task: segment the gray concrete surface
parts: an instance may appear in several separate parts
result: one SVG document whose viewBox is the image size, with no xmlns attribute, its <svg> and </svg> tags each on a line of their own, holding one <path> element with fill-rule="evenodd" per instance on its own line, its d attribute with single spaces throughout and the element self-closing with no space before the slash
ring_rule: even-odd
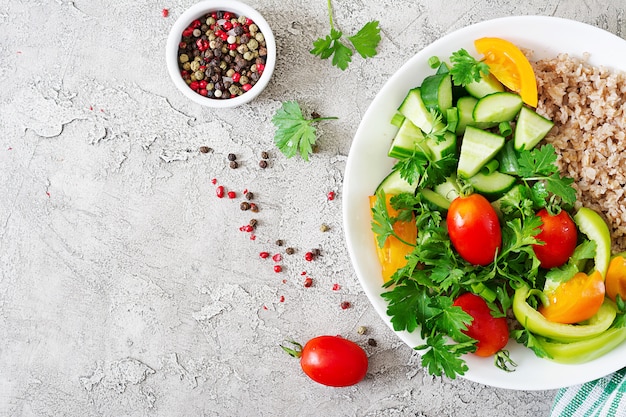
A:
<svg viewBox="0 0 626 417">
<path fill-rule="evenodd" d="M 420 48 L 451 31 L 485 19 L 518 14 L 554 15 L 579 20 L 625 36 L 623 2 L 534 0 L 524 2 L 399 0 L 333 2 L 337 27 L 351 33 L 373 17 L 380 20 L 383 36 L 377 57 L 364 61 L 358 56 L 344 73 L 308 53 L 312 40 L 328 32 L 326 1 L 268 0 L 248 1 L 265 15 L 277 37 L 279 60 L 271 85 L 256 102 L 234 110 L 210 110 L 191 103 L 178 92 L 168 78 L 163 58 L 165 42 L 171 24 L 193 1 L 2 0 L 0 10 L 0 416 L 546 416 L 555 392 L 517 392 L 491 388 L 463 380 L 430 377 L 420 366 L 417 356 L 386 327 L 370 306 L 351 267 L 343 239 L 341 212 L 342 175 L 353 135 L 366 108 L 386 79 Z M 297 361 L 285 355 L 277 345 L 288 338 L 304 341 L 319 334 L 341 334 L 363 345 L 371 359 L 367 379 L 352 388 L 334 389 L 315 384 L 302 375 Z M 298 100 L 306 110 L 340 118 L 320 126 L 319 151 L 308 164 L 299 159 L 286 160 L 273 146 L 271 116 L 283 100 Z M 272 271 L 273 261 L 259 259 L 259 251 L 283 252 L 290 245 L 297 253 L 283 258 L 283 273 Z M 259 213 L 239 210 L 244 188 L 254 193 Z M 216 198 L 213 180 L 238 194 L 234 200 Z M 238 228 L 257 218 L 256 241 Z M 317 247 L 323 255 L 313 262 L 305 262 L 303 253 Z M 264 171 L 257 166 L 262 151 L 270 152 L 270 165 Z M 229 169 L 226 154 L 236 154 L 241 167 Z M 303 287 L 303 271 L 315 281 L 311 288 Z M 214 149 L 209 155 L 197 152 L 203 144 Z M 367 326 L 367 335 L 358 335 L 358 326 Z M 335 201 L 326 199 L 329 191 L 338 193 Z M 339 308 L 342 300 L 351 302 L 350 309 Z M 319 230 L 323 222 L 331 228 L 325 233 Z M 170 17 L 160 15 L 168 7 Z"/>
</svg>

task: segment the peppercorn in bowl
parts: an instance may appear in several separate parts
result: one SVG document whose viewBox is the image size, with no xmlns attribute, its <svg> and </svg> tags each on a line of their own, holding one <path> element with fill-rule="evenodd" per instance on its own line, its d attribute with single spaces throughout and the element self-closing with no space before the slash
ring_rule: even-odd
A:
<svg viewBox="0 0 626 417">
<path fill-rule="evenodd" d="M 176 87 L 187 97 L 198 104 L 215 108 L 235 107 L 249 102 L 258 96 L 270 81 L 276 63 L 276 46 L 273 34 L 266 20 L 256 10 L 245 4 L 237 1 L 208 0 L 196 4 L 182 13 L 171 29 L 166 46 L 166 59 L 168 71 Z"/>
</svg>

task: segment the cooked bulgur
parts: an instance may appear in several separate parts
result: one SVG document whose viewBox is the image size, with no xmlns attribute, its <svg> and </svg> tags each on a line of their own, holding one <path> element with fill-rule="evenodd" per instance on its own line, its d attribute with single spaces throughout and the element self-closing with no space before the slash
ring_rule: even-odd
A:
<svg viewBox="0 0 626 417">
<path fill-rule="evenodd" d="M 587 62 L 588 56 L 579 59 L 563 54 L 553 59 L 543 60 L 533 63 L 537 79 L 539 100 L 537 111 L 554 121 L 555 126 L 545 140 L 553 144 L 559 156 L 559 165 L 562 172 L 574 179 L 579 203 L 600 212 L 608 222 L 612 233 L 614 251 L 626 251 L 626 74 L 599 67 L 593 67 Z"/>
</svg>

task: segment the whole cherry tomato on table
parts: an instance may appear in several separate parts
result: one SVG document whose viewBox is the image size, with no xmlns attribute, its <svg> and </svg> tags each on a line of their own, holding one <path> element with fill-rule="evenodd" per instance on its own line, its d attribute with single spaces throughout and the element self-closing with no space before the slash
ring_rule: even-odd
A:
<svg viewBox="0 0 626 417">
<path fill-rule="evenodd" d="M 463 332 L 468 336 L 477 340 L 477 349 L 474 353 L 479 356 L 487 357 L 495 354 L 504 348 L 508 342 L 509 336 L 509 332 L 506 318 L 502 317 L 493 317 L 491 310 L 485 300 L 481 297 L 471 293 L 465 293 L 455 300 L 454 305 L 459 307 L 473 318 L 472 323 L 468 326 L 468 330 Z"/>
<path fill-rule="evenodd" d="M 355 343 L 339 336 L 318 336 L 308 341 L 304 347 L 295 342 L 290 342 L 295 345 L 295 350 L 281 345 L 284 351 L 295 357 L 300 358 L 300 363 L 305 374 L 318 383 L 329 386 L 338 387 L 344 387 L 353 385 L 359 382 L 365 377 L 368 367 L 368 359 L 364 350 Z"/>
<path fill-rule="evenodd" d="M 561 266 L 566 263 L 573 253 L 577 244 L 578 235 L 575 223 L 566 211 L 562 210 L 557 215 L 552 215 L 545 209 L 541 209 L 537 214 L 543 223 L 536 238 L 545 243 L 542 245 L 533 245 L 533 249 L 543 268 L 551 268 Z"/>
<path fill-rule="evenodd" d="M 487 265 L 494 261 L 497 252 L 500 248 L 502 240 L 500 224 L 496 212 L 486 198 L 479 194 L 472 194 L 468 196 L 461 196 L 452 201 L 447 213 L 447 226 L 451 243 L 462 258 L 474 265 Z"/>
</svg>

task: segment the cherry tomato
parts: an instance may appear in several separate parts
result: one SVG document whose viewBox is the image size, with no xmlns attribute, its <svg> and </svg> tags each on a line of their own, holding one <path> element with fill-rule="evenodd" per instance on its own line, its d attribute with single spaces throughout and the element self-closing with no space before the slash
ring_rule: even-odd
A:
<svg viewBox="0 0 626 417">
<path fill-rule="evenodd" d="M 481 297 L 471 293 L 465 293 L 455 300 L 454 305 L 459 307 L 473 318 L 472 322 L 464 333 L 470 337 L 477 340 L 477 349 L 474 353 L 479 356 L 485 357 L 493 355 L 505 347 L 509 338 L 509 332 L 507 322 L 505 317 L 494 318 L 492 314 L 491 310 L 485 300 Z"/>
<path fill-rule="evenodd" d="M 542 245 L 533 245 L 533 249 L 543 268 L 551 268 L 560 266 L 566 263 L 572 255 L 576 247 L 578 235 L 576 225 L 568 213 L 562 210 L 556 215 L 552 215 L 545 209 L 541 209 L 537 214 L 542 221 L 541 232 L 535 237 L 546 244 Z"/>
<path fill-rule="evenodd" d="M 605 290 L 604 280 L 601 273 L 596 270 L 590 275 L 580 272 L 576 273 L 572 278 L 567 281 L 562 283 L 552 292 L 547 294 L 549 301 L 547 306 L 541 305 L 538 310 L 549 321 L 566 324 L 572 324 L 584 321 L 594 316 L 598 311 L 604 302 Z"/>
<path fill-rule="evenodd" d="M 610 298 L 615 301 L 618 295 L 624 300 L 626 300 L 626 257 L 617 254 L 610 262 L 605 279 L 606 295 Z"/>
<path fill-rule="evenodd" d="M 400 241 L 394 236 L 389 236 L 386 240 L 382 248 L 376 244 L 377 253 L 382 269 L 383 280 L 386 282 L 390 280 L 392 275 L 399 269 L 405 266 L 407 262 L 406 256 L 412 252 L 414 248 Z M 405 241 L 410 243 L 415 244 L 417 239 L 417 229 L 414 221 L 396 221 L 393 226 L 394 231 Z M 399 213 L 390 205 L 390 199 L 394 196 L 391 194 L 386 194 L 386 204 L 388 213 L 392 217 L 396 217 Z M 373 208 L 376 202 L 376 196 L 369 196 L 370 208 Z"/>
<path fill-rule="evenodd" d="M 451 242 L 462 258 L 474 265 L 487 265 L 492 262 L 501 246 L 501 229 L 496 212 L 486 198 L 479 194 L 472 194 L 466 197 L 461 196 L 452 201 L 447 213 L 447 227 Z"/>
<path fill-rule="evenodd" d="M 292 349 L 281 346 L 286 352 L 295 357 L 299 357 L 301 366 L 306 375 L 315 381 L 321 384 L 334 387 L 342 387 L 354 385 L 359 382 L 365 377 L 368 367 L 368 359 L 364 350 L 355 343 L 339 336 L 318 336 L 308 341 L 304 347 L 294 342 L 296 349 Z"/>
<path fill-rule="evenodd" d="M 494 75 L 499 81 L 511 90 L 517 92 L 525 103 L 535 108 L 538 103 L 538 96 L 536 80 L 533 68 L 523 52 L 516 46 L 512 43 L 503 39 L 486 37 L 474 41 L 476 50 L 484 55 L 484 62 L 490 67 L 490 73 Z"/>
</svg>

